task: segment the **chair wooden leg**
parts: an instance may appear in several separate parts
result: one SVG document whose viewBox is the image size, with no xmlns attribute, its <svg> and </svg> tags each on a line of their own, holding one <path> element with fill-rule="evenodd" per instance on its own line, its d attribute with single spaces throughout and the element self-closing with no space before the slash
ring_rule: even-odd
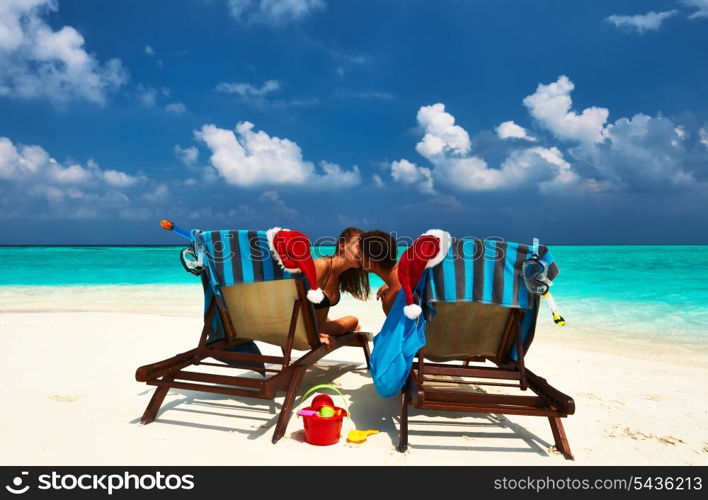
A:
<svg viewBox="0 0 708 500">
<path fill-rule="evenodd" d="M 410 395 L 408 390 L 408 386 L 406 385 L 403 390 L 401 396 L 400 430 L 399 439 L 399 444 L 398 448 L 399 452 L 405 452 L 408 447 L 408 407 L 410 399 Z"/>
<path fill-rule="evenodd" d="M 144 413 L 141 419 L 141 424 L 146 425 L 154 421 L 157 413 L 162 404 L 169 390 L 169 387 L 161 386 L 157 387 L 149 403 L 146 408 Z"/>
<path fill-rule="evenodd" d="M 306 369 L 304 366 L 293 367 L 294 371 L 291 378 L 276 426 L 272 440 L 274 445 L 285 433 L 292 411 L 294 401 L 297 394 Z"/>
<path fill-rule="evenodd" d="M 562 422 L 560 417 L 549 417 L 549 420 L 555 443 L 556 449 L 568 460 L 574 460 L 564 429 Z"/>
<path fill-rule="evenodd" d="M 364 335 L 360 335 L 360 342 L 363 349 L 367 368 L 370 372 L 370 352 L 367 337 Z"/>
</svg>

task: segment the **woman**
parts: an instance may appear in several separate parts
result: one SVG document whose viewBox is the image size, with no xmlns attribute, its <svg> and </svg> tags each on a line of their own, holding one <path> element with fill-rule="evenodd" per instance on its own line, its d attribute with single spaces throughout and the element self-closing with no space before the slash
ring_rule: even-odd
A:
<svg viewBox="0 0 708 500">
<path fill-rule="evenodd" d="M 353 227 L 347 227 L 339 236 L 336 249 L 334 255 L 317 258 L 314 262 L 317 274 L 317 284 L 323 290 L 325 297 L 321 303 L 315 305 L 317 319 L 320 326 L 321 338 L 324 343 L 329 344 L 329 336 L 359 330 L 358 318 L 352 316 L 346 316 L 332 320 L 328 318 L 329 309 L 339 303 L 342 292 L 347 292 L 356 298 L 362 300 L 367 300 L 369 293 L 369 286 L 368 273 L 362 269 L 361 264 L 359 245 L 359 240 L 364 231 Z"/>
<path fill-rule="evenodd" d="M 385 282 L 378 290 L 376 294 L 377 300 L 381 300 L 383 311 L 387 316 L 401 287 L 398 277 L 397 246 L 395 238 L 390 234 L 380 230 L 373 230 L 360 235 L 359 242 L 360 255 L 362 263 L 362 269 L 366 272 L 372 272 Z"/>
</svg>

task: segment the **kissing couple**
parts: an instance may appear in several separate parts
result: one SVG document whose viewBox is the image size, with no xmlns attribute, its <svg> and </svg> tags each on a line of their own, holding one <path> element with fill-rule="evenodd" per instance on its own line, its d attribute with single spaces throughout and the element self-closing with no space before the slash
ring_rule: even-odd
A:
<svg viewBox="0 0 708 500">
<path fill-rule="evenodd" d="M 401 287 L 398 276 L 397 248 L 396 239 L 389 233 L 379 230 L 366 231 L 353 227 L 343 229 L 337 240 L 334 254 L 317 258 L 314 262 L 317 279 L 317 287 L 323 291 L 324 297 L 322 301 L 314 305 L 317 320 L 323 342 L 328 343 L 329 336 L 360 330 L 359 319 L 353 316 L 331 317 L 330 310 L 340 302 L 341 294 L 345 292 L 362 301 L 366 301 L 370 294 L 369 273 L 374 273 L 385 283 L 376 291 L 376 299 L 380 300 L 384 313 L 388 313 Z"/>
</svg>

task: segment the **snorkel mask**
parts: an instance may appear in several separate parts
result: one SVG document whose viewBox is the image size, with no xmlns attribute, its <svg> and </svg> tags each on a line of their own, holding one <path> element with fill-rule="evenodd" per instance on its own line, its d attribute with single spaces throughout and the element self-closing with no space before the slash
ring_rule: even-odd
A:
<svg viewBox="0 0 708 500">
<path fill-rule="evenodd" d="M 550 291 L 552 281 L 547 277 L 548 269 L 548 264 L 541 260 L 539 253 L 539 240 L 534 237 L 532 248 L 532 256 L 522 263 L 522 275 L 524 283 L 529 293 L 544 297 L 547 301 L 552 313 L 554 323 L 559 326 L 564 326 L 566 322 L 560 314 L 558 307 Z"/>
<path fill-rule="evenodd" d="M 522 267 L 522 273 L 525 285 L 530 293 L 536 295 L 543 295 L 548 292 L 552 283 L 547 277 L 548 265 L 541 260 L 538 255 L 534 254 L 532 257 L 523 262 Z"/>
<path fill-rule="evenodd" d="M 183 266 L 186 271 L 192 274 L 197 275 L 201 274 L 204 268 L 202 260 L 197 256 L 197 252 L 191 246 L 181 249 L 180 259 Z"/>
</svg>

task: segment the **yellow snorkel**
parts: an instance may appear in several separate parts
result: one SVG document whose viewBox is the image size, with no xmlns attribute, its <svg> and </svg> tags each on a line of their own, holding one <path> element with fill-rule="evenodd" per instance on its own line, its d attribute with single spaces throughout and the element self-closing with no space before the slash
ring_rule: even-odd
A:
<svg viewBox="0 0 708 500">
<path fill-rule="evenodd" d="M 559 326 L 564 326 L 566 323 L 564 319 L 560 314 L 557 304 L 549 290 L 541 296 L 545 298 L 551 310 L 553 318 L 555 324 Z"/>
</svg>

